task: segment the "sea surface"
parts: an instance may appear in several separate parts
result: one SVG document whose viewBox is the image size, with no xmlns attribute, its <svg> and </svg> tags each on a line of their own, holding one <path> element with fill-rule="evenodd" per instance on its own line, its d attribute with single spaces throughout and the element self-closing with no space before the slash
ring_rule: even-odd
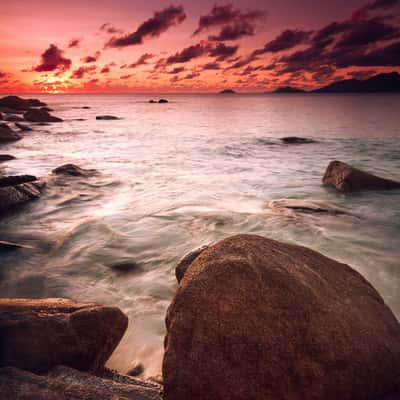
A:
<svg viewBox="0 0 400 400">
<path fill-rule="evenodd" d="M 20 141 L 1 148 L 1 152 L 12 154 L 18 158 L 2 166 L 8 174 L 33 174 L 50 180 L 41 199 L 0 220 L 0 239 L 21 242 L 34 248 L 0 255 L 0 297 L 64 297 L 120 307 L 130 318 L 128 331 L 109 362 L 110 367 L 126 372 L 135 361 L 144 363 L 146 378 L 160 373 L 163 350 L 164 315 L 177 287 L 173 268 L 179 259 L 193 249 L 236 233 L 252 233 L 306 246 L 352 266 L 376 287 L 399 319 L 400 311 L 400 191 L 363 193 L 346 196 L 321 185 L 321 179 L 329 161 L 338 159 L 382 176 L 400 180 L 400 95 L 298 95 L 47 95 L 35 96 L 46 102 L 65 122 L 48 126 L 37 126 Z M 335 215 L 302 213 L 268 208 L 269 202 L 277 199 L 316 200 L 343 208 L 348 213 Z M 88 178 L 49 178 L 50 170 L 65 163 L 74 163 L 84 168 L 96 168 L 101 174 Z M 279 139 L 286 136 L 301 136 L 315 139 L 316 143 L 300 145 L 285 145 Z M 129 272 L 117 271 L 110 267 L 119 263 L 132 263 L 136 266 Z M 95 115 L 111 114 L 122 118 L 114 121 L 97 121 Z M 148 104 L 149 98 L 168 97 L 169 104 Z"/>
</svg>

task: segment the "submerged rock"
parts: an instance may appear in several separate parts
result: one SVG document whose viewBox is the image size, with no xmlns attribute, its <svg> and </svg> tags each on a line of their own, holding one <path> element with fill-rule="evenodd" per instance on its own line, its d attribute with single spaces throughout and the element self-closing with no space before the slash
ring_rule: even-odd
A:
<svg viewBox="0 0 400 400">
<path fill-rule="evenodd" d="M 96 116 L 96 120 L 117 120 L 121 118 L 115 117 L 117 116 L 107 115 L 98 115 L 100 116 Z"/>
<path fill-rule="evenodd" d="M 60 118 L 53 116 L 44 108 L 37 109 L 33 108 L 31 108 L 24 113 L 24 116 L 25 120 L 32 122 L 42 122 L 46 123 L 53 122 L 60 122 L 64 121 Z"/>
<path fill-rule="evenodd" d="M 344 215 L 351 215 L 346 210 L 336 205 L 329 203 L 325 201 L 300 199 L 279 199 L 270 201 L 267 206 L 271 209 L 279 212 L 288 210 L 300 213 L 315 214 Z"/>
<path fill-rule="evenodd" d="M 0 124 L 0 143 L 4 143 L 16 141 L 22 139 L 22 136 L 18 133 L 12 130 L 8 125 L 4 124 Z"/>
<path fill-rule="evenodd" d="M 46 103 L 44 103 L 36 99 L 24 99 L 20 97 L 16 96 L 7 96 L 0 99 L 0 107 L 5 108 L 12 110 L 27 110 L 32 107 L 39 107 L 46 106 Z"/>
<path fill-rule="evenodd" d="M 83 370 L 95 370 L 103 367 L 121 339 L 127 327 L 128 319 L 118 308 L 100 306 L 96 304 L 88 304 L 76 303 L 68 299 L 51 298 L 34 300 L 28 299 L 0 299 L 0 321 L 1 341 L 0 366 L 11 366 L 39 373 L 46 372 L 51 368 L 60 364 Z"/>
<path fill-rule="evenodd" d="M 18 128 L 22 131 L 31 131 L 33 130 L 30 126 L 16 122 L 15 125 Z"/>
<path fill-rule="evenodd" d="M 84 169 L 74 164 L 69 163 L 58 167 L 52 170 L 52 173 L 58 175 L 63 175 L 78 176 L 85 177 L 92 176 L 98 173 L 99 172 L 95 169 Z"/>
<path fill-rule="evenodd" d="M 36 177 L 28 175 L 23 175 L 21 176 L 5 176 L 0 177 L 0 213 L 30 201 L 37 199 L 41 196 L 41 192 L 45 185 L 43 181 L 35 179 Z"/>
<path fill-rule="evenodd" d="M 305 144 L 316 143 L 316 141 L 312 139 L 308 138 L 299 137 L 293 136 L 289 137 L 285 137 L 281 138 L 281 141 L 286 144 Z"/>
<path fill-rule="evenodd" d="M 140 363 L 134 362 L 129 369 L 127 373 L 127 375 L 134 377 L 142 375 L 144 372 L 144 367 L 142 363 Z"/>
<path fill-rule="evenodd" d="M 175 269 L 175 275 L 178 282 L 179 283 L 183 277 L 191 263 L 205 250 L 209 247 L 205 245 L 185 255 L 178 263 Z"/>
<path fill-rule="evenodd" d="M 159 98 L 158 103 L 168 103 L 168 100 L 166 99 L 160 99 Z"/>
<path fill-rule="evenodd" d="M 18 243 L 0 240 L 0 252 L 5 251 L 9 251 L 23 249 L 33 249 L 34 247 Z"/>
<path fill-rule="evenodd" d="M 117 263 L 111 265 L 110 268 L 115 271 L 122 272 L 130 272 L 138 269 L 140 267 L 139 266 L 136 262 L 132 261 L 125 261 Z"/>
<path fill-rule="evenodd" d="M 328 166 L 322 180 L 324 185 L 333 187 L 342 192 L 351 192 L 365 190 L 385 190 L 400 189 L 400 182 L 398 182 L 388 179 L 381 178 L 370 173 L 360 170 L 340 161 L 332 161 Z"/>
<path fill-rule="evenodd" d="M 161 400 L 160 391 L 160 386 L 138 380 L 133 378 L 125 377 L 123 383 L 119 382 L 115 373 L 112 377 L 106 378 L 62 366 L 58 366 L 52 370 L 46 375 L 38 375 L 12 367 L 0 368 L 0 395 L 2 399 L 19 400 L 130 400 Z"/>
<path fill-rule="evenodd" d="M 304 247 L 283 243 L 253 235 L 237 235 L 221 241 L 205 250 L 189 267 L 168 310 L 166 320 L 167 331 L 163 364 L 164 400 L 226 400 L 309 399 L 332 400 L 342 399 L 361 400 L 400 396 L 400 325 L 375 289 L 358 273 L 351 268 Z"/>
<path fill-rule="evenodd" d="M 0 162 L 10 161 L 15 159 L 17 158 L 11 155 L 5 154 L 0 154 Z"/>
</svg>

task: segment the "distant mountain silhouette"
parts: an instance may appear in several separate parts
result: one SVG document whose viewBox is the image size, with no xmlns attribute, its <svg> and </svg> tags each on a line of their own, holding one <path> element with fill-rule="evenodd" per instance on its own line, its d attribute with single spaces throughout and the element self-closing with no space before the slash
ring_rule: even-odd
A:
<svg viewBox="0 0 400 400">
<path fill-rule="evenodd" d="M 318 89 L 311 91 L 311 93 L 368 93 L 391 92 L 400 92 L 400 74 L 396 72 L 389 73 L 382 73 L 365 80 L 350 79 L 346 80 L 338 81 Z"/>
<path fill-rule="evenodd" d="M 219 94 L 236 94 L 236 92 L 234 90 L 230 89 L 226 89 L 221 91 L 220 90 Z"/>
<path fill-rule="evenodd" d="M 275 91 L 274 89 L 273 93 L 304 93 L 305 91 L 301 89 L 294 87 L 289 86 L 286 86 L 282 87 L 278 87 Z"/>
</svg>

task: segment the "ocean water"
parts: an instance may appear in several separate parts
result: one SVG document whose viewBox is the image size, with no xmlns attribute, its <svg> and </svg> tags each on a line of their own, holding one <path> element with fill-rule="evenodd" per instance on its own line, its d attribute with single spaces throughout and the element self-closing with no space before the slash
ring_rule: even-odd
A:
<svg viewBox="0 0 400 400">
<path fill-rule="evenodd" d="M 330 160 L 338 159 L 385 177 L 400 180 L 400 95 L 168 95 L 169 104 L 149 104 L 148 99 L 167 96 L 133 95 L 51 95 L 35 96 L 47 102 L 64 123 L 37 127 L 20 141 L 1 148 L 1 152 L 15 155 L 17 159 L 2 166 L 8 174 L 28 173 L 50 179 L 42 198 L 0 219 L 0 238 L 30 245 L 34 248 L 0 255 L 0 297 L 64 297 L 120 307 L 130 318 L 128 331 L 109 362 L 110 367 L 126 372 L 135 361 L 144 363 L 146 377 L 159 375 L 162 361 L 165 312 L 176 290 L 174 268 L 178 260 L 190 250 L 236 233 L 252 233 L 307 246 L 335 259 L 349 264 L 367 278 L 379 291 L 399 319 L 400 315 L 400 191 L 363 193 L 346 196 L 321 185 L 321 178 Z M 309 214 L 271 209 L 267 203 L 277 199 L 317 200 L 343 208 L 348 213 L 343 215 Z M 88 178 L 48 178 L 52 168 L 71 162 L 85 168 L 96 168 L 101 174 Z M 285 145 L 278 138 L 292 135 L 313 138 L 317 143 L 300 145 Z M 125 273 L 112 270 L 111 265 L 132 261 L 137 267 Z M 122 118 L 115 121 L 96 121 L 95 115 L 111 114 Z"/>
</svg>

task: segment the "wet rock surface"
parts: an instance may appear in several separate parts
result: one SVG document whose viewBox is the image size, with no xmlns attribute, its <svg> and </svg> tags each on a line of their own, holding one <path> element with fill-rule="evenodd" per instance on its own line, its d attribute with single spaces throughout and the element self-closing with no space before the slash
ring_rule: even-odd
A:
<svg viewBox="0 0 400 400">
<path fill-rule="evenodd" d="M 19 133 L 12 130 L 8 125 L 4 124 L 0 124 L 0 144 L 2 143 L 13 142 L 22 139 L 22 137 Z"/>
<path fill-rule="evenodd" d="M 64 121 L 60 118 L 51 115 L 46 108 L 42 108 L 38 109 L 31 108 L 24 113 L 24 118 L 26 121 L 35 122 L 46 123 L 61 122 Z"/>
<path fill-rule="evenodd" d="M 103 367 L 122 337 L 126 329 L 128 321 L 126 316 L 117 308 L 100 306 L 96 304 L 87 304 L 77 303 L 66 299 L 51 298 L 38 300 L 26 299 L 0 299 L 0 329 L 2 333 L 1 338 L 0 366 L 11 366 L 37 373 L 42 373 L 60 364 L 83 370 L 95 370 Z"/>
<path fill-rule="evenodd" d="M 341 192 L 353 192 L 365 190 L 389 190 L 400 189 L 400 183 L 389 179 L 382 178 L 367 172 L 360 170 L 340 161 L 332 161 L 328 166 L 322 179 L 323 185 L 333 187 Z"/>
<path fill-rule="evenodd" d="M 98 174 L 98 171 L 94 169 L 85 169 L 78 166 L 74 164 L 69 163 L 58 167 L 52 170 L 52 173 L 56 175 L 66 175 L 78 177 L 87 177 L 92 176 Z"/>
</svg>

